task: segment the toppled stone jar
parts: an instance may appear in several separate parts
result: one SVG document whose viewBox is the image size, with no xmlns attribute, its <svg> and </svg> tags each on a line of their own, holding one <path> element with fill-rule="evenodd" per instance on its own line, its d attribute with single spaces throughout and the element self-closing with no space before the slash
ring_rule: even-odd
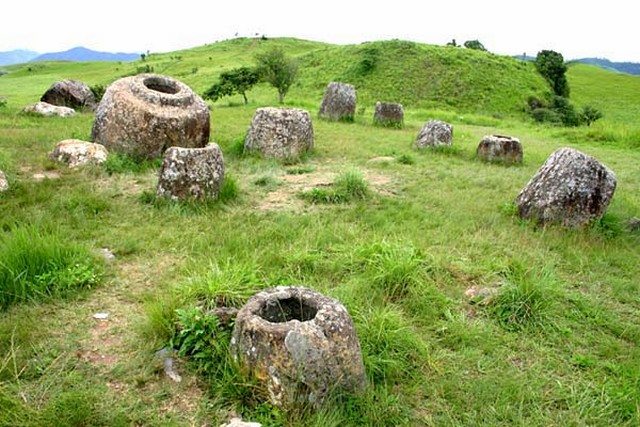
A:
<svg viewBox="0 0 640 427">
<path fill-rule="evenodd" d="M 66 164 L 71 168 L 82 166 L 89 164 L 100 164 L 106 162 L 109 153 L 103 145 L 88 142 L 74 139 L 60 141 L 49 155 L 52 160 Z"/>
<path fill-rule="evenodd" d="M 193 148 L 171 147 L 166 150 L 160 173 L 156 192 L 158 197 L 165 197 L 175 200 L 184 200 L 193 199 L 197 200 L 214 199 L 218 196 L 224 177 L 224 161 L 222 153 L 218 145 L 213 143 L 201 148 Z"/>
<path fill-rule="evenodd" d="M 416 138 L 415 144 L 416 148 L 436 147 L 445 146 L 451 146 L 453 137 L 453 126 L 445 122 L 437 120 L 429 120 L 421 129 Z"/>
<path fill-rule="evenodd" d="M 523 151 L 522 146 L 518 138 L 499 135 L 488 135 L 482 139 L 477 148 L 476 154 L 479 159 L 490 162 L 494 162 L 508 164 L 517 164 L 522 163 L 523 157 Z"/>
<path fill-rule="evenodd" d="M 254 377 L 266 387 L 271 401 L 274 405 L 283 406 L 304 402 L 319 404 L 331 392 L 338 389 L 356 392 L 365 388 L 366 381 L 360 346 L 353 323 L 345 307 L 337 301 L 309 289 L 298 287 L 279 287 L 257 293 L 239 312 L 235 323 L 231 345 L 232 354 L 247 374 Z"/>
<path fill-rule="evenodd" d="M 374 124 L 386 127 L 395 127 L 399 128 L 403 127 L 404 121 L 404 112 L 402 104 L 396 103 L 377 102 L 375 106 L 374 119 Z"/>
<path fill-rule="evenodd" d="M 320 117 L 328 120 L 337 121 L 353 121 L 355 116 L 356 108 L 356 90 L 354 86 L 349 84 L 337 82 L 330 82 L 325 90 L 319 113 Z"/>
<path fill-rule="evenodd" d="M 526 219 L 532 219 L 541 224 L 558 223 L 567 227 L 580 227 L 600 218 L 604 214 L 615 191 L 617 181 L 614 173 L 607 167 L 599 162 L 594 158 L 572 148 L 561 148 L 550 155 L 544 164 L 518 195 L 516 200 L 519 216 Z"/>
<path fill-rule="evenodd" d="M 41 97 L 40 101 L 59 106 L 69 107 L 75 109 L 80 109 L 85 108 L 93 110 L 96 106 L 96 100 L 94 95 L 89 86 L 82 82 L 73 80 L 62 80 L 54 83 Z"/>
<path fill-rule="evenodd" d="M 93 142 L 105 145 L 110 152 L 120 153 L 143 159 L 150 159 L 160 157 L 167 148 L 174 146 L 192 148 L 204 147 L 209 142 L 210 126 L 210 116 L 207 104 L 185 84 L 168 76 L 149 74 L 143 74 L 119 79 L 108 87 L 96 111 L 96 116 L 92 131 Z"/>
<path fill-rule="evenodd" d="M 312 150 L 314 142 L 314 131 L 309 113 L 304 110 L 292 108 L 269 108 L 258 108 L 255 113 L 250 127 L 245 139 L 244 148 L 248 151 L 256 151 L 267 157 L 284 159 L 297 158 L 307 152 Z"/>
</svg>

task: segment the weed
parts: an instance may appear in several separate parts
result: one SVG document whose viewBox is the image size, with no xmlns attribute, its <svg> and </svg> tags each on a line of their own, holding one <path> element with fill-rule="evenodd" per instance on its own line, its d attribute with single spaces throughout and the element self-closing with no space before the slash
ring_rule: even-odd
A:
<svg viewBox="0 0 640 427">
<path fill-rule="evenodd" d="M 341 203 L 347 203 L 353 201 L 365 199 L 369 195 L 368 184 L 360 171 L 352 170 L 341 174 L 336 179 L 331 188 L 315 188 L 307 192 L 301 194 L 302 198 L 312 203 L 328 203 L 332 204 Z"/>
<path fill-rule="evenodd" d="M 415 160 L 414 157 L 408 154 L 403 154 L 397 157 L 396 156 L 396 161 L 401 164 L 406 165 L 411 165 L 415 164 Z"/>
<path fill-rule="evenodd" d="M 155 159 L 151 160 L 141 159 L 132 156 L 121 154 L 110 154 L 104 164 L 104 168 L 108 174 L 131 173 L 142 173 L 148 171 L 148 170 L 159 169 L 162 163 L 162 159 Z"/>
</svg>

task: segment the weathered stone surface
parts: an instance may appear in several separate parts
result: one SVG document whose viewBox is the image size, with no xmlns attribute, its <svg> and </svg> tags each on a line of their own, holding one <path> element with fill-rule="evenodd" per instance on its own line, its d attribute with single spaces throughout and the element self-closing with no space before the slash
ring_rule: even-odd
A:
<svg viewBox="0 0 640 427">
<path fill-rule="evenodd" d="M 170 147 L 165 153 L 163 163 L 159 175 L 157 190 L 157 196 L 170 198 L 174 200 L 197 199 L 212 199 L 217 197 L 224 178 L 224 162 L 222 152 L 217 144 L 210 144 L 205 147 L 199 148 Z"/>
<path fill-rule="evenodd" d="M 306 288 L 292 287 L 278 287 L 255 294 L 237 315 L 231 343 L 231 351 L 245 371 L 266 386 L 272 403 L 281 406 L 288 406 L 296 402 L 320 403 L 330 391 L 338 389 L 357 391 L 365 387 L 366 381 L 360 347 L 353 323 L 344 306 L 337 301 Z"/>
<path fill-rule="evenodd" d="M 396 103 L 389 103 L 377 102 L 375 106 L 374 119 L 374 123 L 382 126 L 393 127 L 402 127 L 404 123 L 404 112 L 402 104 Z"/>
<path fill-rule="evenodd" d="M 453 126 L 445 122 L 435 120 L 431 120 L 423 126 L 417 136 L 415 143 L 416 147 L 419 148 L 443 146 L 452 146 L 453 130 Z"/>
<path fill-rule="evenodd" d="M 349 84 L 337 82 L 330 82 L 326 88 L 320 108 L 319 114 L 322 118 L 335 121 L 343 120 L 344 121 L 351 121 L 355 118 L 357 96 L 355 87 Z"/>
<path fill-rule="evenodd" d="M 558 223 L 567 227 L 578 227 L 600 218 L 605 212 L 614 193 L 616 186 L 616 178 L 613 172 L 594 158 L 572 148 L 561 148 L 553 153 L 519 194 L 516 199 L 519 214 L 521 218 L 532 219 L 542 224 L 551 223 Z"/>
<path fill-rule="evenodd" d="M 67 117 L 74 116 L 76 111 L 71 108 L 52 105 L 45 102 L 38 102 L 24 108 L 23 112 L 35 114 L 48 117 L 52 116 Z"/>
<path fill-rule="evenodd" d="M 69 107 L 75 109 L 87 108 L 93 110 L 96 106 L 96 102 L 95 97 L 89 86 L 82 82 L 71 80 L 64 80 L 55 83 L 44 93 L 40 100 L 53 105 Z"/>
<path fill-rule="evenodd" d="M 160 157 L 168 147 L 203 147 L 208 143 L 210 131 L 210 115 L 206 103 L 186 85 L 170 77 L 151 74 L 142 74 L 137 76 L 121 78 L 109 86 L 96 110 L 96 117 L 92 131 L 93 142 L 105 145 L 109 151 L 148 159 Z"/>
<path fill-rule="evenodd" d="M 268 108 L 258 108 L 255 113 L 244 143 L 245 150 L 260 152 L 264 157 L 283 158 L 296 158 L 308 151 L 312 150 L 314 141 L 314 131 L 309 113 L 305 110 L 289 108 Z"/>
<path fill-rule="evenodd" d="M 7 179 L 6 176 L 3 171 L 0 171 L 0 192 L 3 192 L 8 190 L 9 188 L 9 184 Z"/>
<path fill-rule="evenodd" d="M 106 161 L 109 153 L 103 145 L 88 142 L 74 139 L 60 141 L 49 155 L 52 160 L 68 164 L 71 169 L 80 166 L 88 164 L 100 164 Z"/>
<path fill-rule="evenodd" d="M 523 155 L 523 150 L 519 139 L 513 137 L 498 135 L 489 135 L 484 137 L 478 145 L 476 154 L 479 159 L 491 162 L 497 162 L 509 164 L 515 164 L 522 163 Z"/>
</svg>

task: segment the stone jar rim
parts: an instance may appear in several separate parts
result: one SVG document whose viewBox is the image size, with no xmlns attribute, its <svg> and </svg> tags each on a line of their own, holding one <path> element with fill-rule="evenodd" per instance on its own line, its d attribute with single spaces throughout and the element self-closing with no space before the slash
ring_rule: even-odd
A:
<svg viewBox="0 0 640 427">
<path fill-rule="evenodd" d="M 156 105 L 165 106 L 184 107 L 190 105 L 194 102 L 193 92 L 183 83 L 170 77 L 156 74 L 140 74 L 132 78 L 129 86 L 132 93 L 138 98 L 148 103 Z"/>
</svg>

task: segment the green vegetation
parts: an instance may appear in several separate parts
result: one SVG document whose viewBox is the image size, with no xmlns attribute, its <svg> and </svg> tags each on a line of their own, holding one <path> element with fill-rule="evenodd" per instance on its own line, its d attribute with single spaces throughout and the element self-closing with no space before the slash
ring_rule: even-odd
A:
<svg viewBox="0 0 640 427">
<path fill-rule="evenodd" d="M 543 50 L 538 53 L 535 62 L 536 69 L 549 83 L 556 96 L 561 97 L 568 98 L 570 91 L 566 76 L 567 67 L 561 54 L 557 52 L 549 50 Z"/>
<path fill-rule="evenodd" d="M 478 40 L 469 40 L 464 43 L 464 47 L 470 49 L 478 50 L 483 51 L 487 51 L 487 50 L 482 43 Z"/>
<path fill-rule="evenodd" d="M 249 102 L 245 93 L 258 83 L 260 77 L 257 71 L 248 67 L 241 67 L 239 68 L 221 73 L 219 82 L 211 86 L 204 94 L 204 98 L 214 101 L 226 96 L 231 96 L 235 94 L 239 94 L 243 96 L 245 106 Z"/>
<path fill-rule="evenodd" d="M 315 116 L 327 81 L 344 80 L 357 85 L 360 112 L 350 125 L 314 120 L 314 153 L 296 166 L 242 154 L 242 141 L 256 107 L 274 104 L 273 88 L 260 82 L 249 91 L 247 107 L 239 95 L 212 103 L 212 138 L 224 151 L 229 203 L 183 204 L 154 200 L 158 163 L 139 169 L 124 158 L 110 156 L 108 165 L 70 170 L 49 161 L 46 154 L 63 138 L 89 139 L 93 116 L 87 111 L 67 119 L 34 117 L 18 113 L 23 106 L 36 101 L 55 79 L 72 78 L 103 86 L 144 64 L 93 63 L 42 63 L 10 67 L 0 81 L 0 95 L 8 99 L 0 114 L 0 166 L 10 178 L 11 190 L 0 195 L 1 260 L 10 283 L 22 283 L 24 270 L 47 291 L 12 298 L 0 314 L 0 425 L 220 425 L 234 413 L 269 426 L 561 425 L 636 426 L 640 417 L 639 232 L 626 229 L 626 221 L 640 212 L 640 122 L 640 79 L 575 64 L 566 72 L 577 111 L 591 104 L 605 116 L 588 127 L 564 128 L 536 124 L 523 113 L 530 95 L 543 100 L 549 87 L 532 65 L 470 49 L 431 46 L 395 41 L 342 47 L 290 39 L 236 39 L 179 52 L 147 55 L 144 65 L 183 80 L 201 94 L 225 71 L 252 64 L 256 54 L 278 46 L 300 62 L 299 77 L 286 96 L 287 104 L 307 109 Z M 337 395 L 318 410 L 284 411 L 267 404 L 260 386 L 242 379 L 228 354 L 229 326 L 210 314 L 216 306 L 239 307 L 259 289 L 288 284 L 304 285 L 342 301 L 354 319 L 370 386 L 361 396 Z M 551 152 L 569 145 L 596 157 L 615 171 L 619 185 L 605 218 L 587 229 L 539 228 L 514 216 L 513 199 Z M 473 161 L 479 139 L 494 133 L 519 136 L 525 148 L 524 164 L 514 169 Z M 421 126 L 432 117 L 455 125 L 454 149 L 415 152 L 410 146 Z M 378 98 L 405 103 L 405 128 L 396 130 L 372 126 L 370 114 Z M 168 380 L 157 350 L 174 347 L 174 362 L 183 382 Z M 473 303 L 465 293 L 474 287 L 497 289 L 487 304 Z M 109 247 L 117 258 L 105 268 L 91 257 L 92 249 Z M 33 175 L 46 172 L 60 177 L 35 181 Z M 106 322 L 91 318 L 97 311 L 110 313 Z M 324 191 L 323 197 L 306 199 L 313 188 Z M 396 161 L 370 162 L 383 155 Z"/>
<path fill-rule="evenodd" d="M 266 52 L 257 54 L 256 58 L 257 64 L 257 72 L 261 79 L 265 81 L 278 90 L 279 104 L 284 103 L 284 98 L 292 85 L 296 80 L 298 72 L 298 66 L 296 61 L 288 57 L 281 48 L 274 48 Z"/>
</svg>

